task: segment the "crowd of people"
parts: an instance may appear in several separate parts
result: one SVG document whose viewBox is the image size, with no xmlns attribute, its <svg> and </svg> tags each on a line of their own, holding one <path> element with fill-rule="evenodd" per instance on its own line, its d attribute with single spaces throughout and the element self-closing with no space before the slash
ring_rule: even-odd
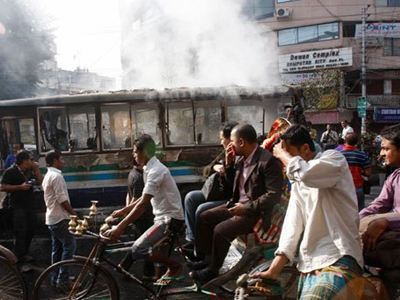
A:
<svg viewBox="0 0 400 300">
<path fill-rule="evenodd" d="M 182 264 L 168 256 L 157 247 L 168 237 L 168 231 L 186 225 L 185 244 L 182 250 L 188 259 L 187 264 L 191 270 L 190 275 L 195 281 L 203 284 L 217 277 L 232 241 L 240 235 L 251 233 L 260 217 L 266 225 L 270 224 L 273 207 L 280 201 L 285 186 L 290 182 L 290 197 L 279 243 L 271 267 L 266 271 L 252 275 L 264 279 L 276 279 L 286 264 L 297 258 L 297 267 L 301 273 L 298 291 L 299 299 L 332 299 L 337 296 L 351 300 L 351 282 L 363 273 L 364 264 L 381 268 L 388 278 L 392 271 L 399 267 L 400 239 L 400 130 L 391 128 L 381 132 L 381 154 L 386 164 L 397 168 L 387 179 L 379 196 L 365 209 L 363 189 L 364 178 L 371 175 L 371 162 L 367 155 L 357 148 L 358 137 L 346 121 L 342 121 L 343 132 L 339 135 L 328 125 L 320 140 L 322 150 L 316 147 L 316 141 L 309 129 L 301 125 L 292 125 L 281 136 L 272 148 L 265 149 L 259 145 L 255 129 L 249 124 L 227 123 L 220 131 L 220 140 L 224 150 L 210 165 L 208 175 L 215 174 L 225 190 L 220 199 L 210 200 L 203 190 L 190 191 L 182 202 L 178 188 L 167 167 L 155 157 L 156 145 L 151 136 L 145 134 L 133 142 L 133 156 L 135 163 L 128 177 L 128 190 L 125 207 L 112 212 L 113 218 L 121 218 L 120 222 L 105 234 L 113 240 L 118 240 L 132 222 L 138 223 L 142 233 L 135 241 L 130 251 L 118 266 L 122 272 L 127 271 L 135 260 L 145 259 L 144 275 L 162 285 L 182 279 Z M 72 257 L 76 248 L 74 239 L 67 229 L 69 216 L 76 214 L 70 203 L 66 184 L 61 172 L 65 163 L 60 151 L 50 151 L 46 156 L 48 171 L 43 178 L 29 151 L 23 150 L 15 153 L 15 163 L 6 170 L 2 178 L 0 190 L 9 193 L 14 215 L 15 249 L 21 268 L 31 259 L 28 254 L 34 226 L 31 207 L 33 200 L 32 179 L 43 186 L 46 209 L 46 221 L 52 240 L 52 263 Z M 53 274 L 53 285 L 68 284 L 67 270 L 59 270 L 59 274 Z M 155 271 L 159 265 L 167 266 L 164 274 Z M 340 137 L 344 141 L 340 147 Z"/>
</svg>

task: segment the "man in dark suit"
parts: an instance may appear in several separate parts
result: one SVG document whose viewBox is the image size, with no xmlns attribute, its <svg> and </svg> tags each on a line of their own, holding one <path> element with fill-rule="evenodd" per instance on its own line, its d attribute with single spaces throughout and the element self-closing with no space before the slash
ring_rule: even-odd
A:
<svg viewBox="0 0 400 300">
<path fill-rule="evenodd" d="M 199 215 L 201 219 L 198 238 L 195 242 L 197 252 L 206 256 L 204 261 L 188 264 L 193 270 L 190 275 L 200 283 L 204 283 L 216 277 L 229 249 L 231 241 L 240 235 L 251 233 L 254 225 L 261 216 L 269 223 L 273 207 L 280 199 L 283 187 L 283 175 L 282 166 L 279 160 L 273 157 L 271 153 L 258 146 L 256 130 L 249 124 L 240 124 L 233 128 L 231 135 L 231 141 L 226 150 L 225 165 L 227 177 L 233 184 L 233 197 L 228 203 L 206 211 Z M 240 157 L 235 163 L 235 155 Z"/>
</svg>

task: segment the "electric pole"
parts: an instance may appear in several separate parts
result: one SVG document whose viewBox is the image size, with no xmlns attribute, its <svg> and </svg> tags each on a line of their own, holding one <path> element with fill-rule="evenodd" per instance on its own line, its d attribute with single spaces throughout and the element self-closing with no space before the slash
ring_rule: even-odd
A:
<svg viewBox="0 0 400 300">
<path fill-rule="evenodd" d="M 366 7 L 362 7 L 362 35 L 361 56 L 361 80 L 362 88 L 361 90 L 362 94 L 362 98 L 366 101 L 367 97 L 366 88 L 366 43 L 365 39 L 366 33 L 366 24 L 367 12 L 369 5 Z M 366 111 L 362 116 L 361 129 L 361 133 L 362 135 L 366 133 Z"/>
</svg>

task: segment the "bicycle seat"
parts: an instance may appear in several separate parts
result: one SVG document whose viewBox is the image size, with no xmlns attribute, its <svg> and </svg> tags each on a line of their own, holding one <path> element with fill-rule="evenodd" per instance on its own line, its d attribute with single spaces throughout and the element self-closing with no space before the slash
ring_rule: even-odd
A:
<svg viewBox="0 0 400 300">
<path fill-rule="evenodd" d="M 3 246 L 0 245 L 0 256 L 5 258 L 11 262 L 12 264 L 16 264 L 18 260 L 14 253 L 7 248 Z"/>
</svg>

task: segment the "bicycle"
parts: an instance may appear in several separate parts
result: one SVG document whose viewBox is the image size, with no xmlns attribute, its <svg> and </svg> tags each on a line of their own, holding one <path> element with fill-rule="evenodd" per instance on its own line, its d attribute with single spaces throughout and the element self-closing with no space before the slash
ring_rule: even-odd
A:
<svg viewBox="0 0 400 300">
<path fill-rule="evenodd" d="M 178 287 L 170 287 L 166 286 L 152 287 L 146 284 L 133 274 L 119 266 L 107 257 L 107 254 L 111 254 L 124 251 L 129 250 L 133 242 L 118 243 L 111 243 L 110 239 L 102 235 L 87 230 L 85 234 L 96 238 L 97 240 L 88 257 L 76 256 L 71 260 L 61 261 L 50 266 L 40 275 L 35 284 L 33 292 L 33 299 L 43 300 L 44 299 L 107 299 L 114 300 L 119 299 L 119 287 L 112 272 L 107 269 L 105 265 L 112 267 L 112 269 L 121 274 L 127 279 L 140 286 L 148 295 L 152 299 L 162 299 L 172 295 L 189 294 L 204 294 L 213 297 L 220 298 L 217 294 L 201 288 L 198 284 L 194 283 L 190 286 Z M 51 274 L 60 268 L 64 268 L 68 270 L 69 276 L 73 280 L 64 286 L 58 287 L 51 286 Z M 178 233 L 170 231 L 168 235 L 169 252 L 171 252 L 175 242 L 178 242 Z"/>
<path fill-rule="evenodd" d="M 25 282 L 21 274 L 16 266 L 17 260 L 16 256 L 9 250 L 5 247 L 0 245 L 0 300 L 5 300 L 20 299 L 27 300 L 27 290 Z"/>
</svg>

